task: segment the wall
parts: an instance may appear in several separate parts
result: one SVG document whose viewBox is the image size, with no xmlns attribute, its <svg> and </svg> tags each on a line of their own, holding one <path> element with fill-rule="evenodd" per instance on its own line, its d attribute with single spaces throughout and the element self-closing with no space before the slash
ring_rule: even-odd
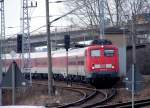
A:
<svg viewBox="0 0 150 108">
<path fill-rule="evenodd" d="M 127 72 L 126 67 L 126 57 L 127 59 L 126 54 L 126 35 L 122 34 L 106 34 L 106 39 L 107 39 L 111 40 L 113 44 L 117 46 L 119 49 L 119 59 L 120 73 L 121 77 L 122 76 L 126 75 L 126 70 Z"/>
</svg>

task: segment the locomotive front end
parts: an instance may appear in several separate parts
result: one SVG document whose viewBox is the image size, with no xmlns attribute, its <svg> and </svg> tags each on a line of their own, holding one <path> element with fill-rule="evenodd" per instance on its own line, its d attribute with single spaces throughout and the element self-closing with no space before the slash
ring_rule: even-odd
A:
<svg viewBox="0 0 150 108">
<path fill-rule="evenodd" d="M 119 77 L 119 63 L 118 54 L 118 50 L 115 46 L 111 45 L 103 45 L 99 46 L 92 46 L 88 49 L 87 50 L 86 55 L 87 53 L 86 58 L 87 62 L 86 60 L 87 77 L 88 79 L 93 82 L 94 81 L 105 80 L 109 81 L 108 80 L 112 81 L 113 80 L 117 80 Z"/>
</svg>

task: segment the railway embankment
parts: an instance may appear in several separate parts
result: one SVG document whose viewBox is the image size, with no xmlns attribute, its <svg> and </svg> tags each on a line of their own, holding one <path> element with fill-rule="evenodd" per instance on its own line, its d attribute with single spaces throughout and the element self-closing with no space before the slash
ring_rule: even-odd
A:
<svg viewBox="0 0 150 108">
<path fill-rule="evenodd" d="M 16 102 L 17 105 L 42 105 L 51 107 L 51 108 L 64 105 L 65 104 L 75 102 L 82 99 L 86 97 L 88 97 L 89 94 L 93 93 L 93 89 L 91 92 L 89 89 L 84 90 L 85 85 L 80 85 L 72 84 L 73 88 L 68 89 L 60 87 L 62 86 L 66 86 L 67 85 L 66 82 L 56 82 L 55 80 L 56 90 L 56 95 L 51 97 L 52 96 L 48 96 L 47 91 L 48 93 L 47 86 L 47 81 L 43 81 L 42 84 L 33 84 L 33 86 L 24 91 L 21 89 L 19 90 L 18 88 L 16 95 L 17 95 Z M 112 104 L 128 102 L 131 101 L 131 92 L 127 91 L 126 88 L 121 87 L 117 87 L 117 95 L 111 99 L 111 100 L 104 103 L 101 105 L 108 105 Z M 147 75 L 143 77 L 145 78 L 144 84 L 144 88 L 139 92 L 135 94 L 135 100 L 150 98 L 150 84 L 149 86 L 150 80 L 150 76 Z M 5 91 L 3 95 L 4 95 L 5 105 L 10 105 L 11 103 L 11 94 L 9 90 L 8 90 L 6 91 Z M 85 104 L 81 105 L 82 107 L 86 106 L 90 104 L 94 104 L 94 103 L 99 101 L 97 100 L 103 99 L 103 96 L 96 95 L 98 96 L 92 98 L 94 99 L 90 101 L 89 100 L 85 101 L 89 104 L 83 103 Z M 111 90 L 109 89 L 99 89 L 97 90 L 101 90 L 104 92 Z M 77 108 L 79 107 L 80 108 L 80 104 L 77 104 Z M 36 82 L 39 83 L 39 81 Z"/>
</svg>

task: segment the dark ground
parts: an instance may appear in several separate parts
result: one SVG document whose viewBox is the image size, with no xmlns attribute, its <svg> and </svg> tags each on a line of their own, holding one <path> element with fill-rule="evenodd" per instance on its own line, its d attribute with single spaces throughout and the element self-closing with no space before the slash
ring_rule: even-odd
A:
<svg viewBox="0 0 150 108">
<path fill-rule="evenodd" d="M 72 102 L 81 98 L 81 95 L 75 92 L 61 89 L 59 88 L 55 89 L 57 90 L 56 96 L 49 96 L 47 92 L 47 86 L 40 85 L 42 86 L 37 85 L 32 87 L 31 87 L 25 90 L 26 89 L 19 89 L 19 91 L 17 91 L 16 104 L 19 105 L 41 105 L 52 104 L 50 105 L 62 104 L 70 102 Z M 119 87 L 118 89 L 118 93 L 116 97 L 110 102 L 107 104 L 111 104 L 124 102 L 131 101 L 131 92 L 127 91 L 125 88 Z M 144 88 L 135 95 L 135 99 L 141 99 L 150 98 L 150 76 L 144 76 Z M 11 105 L 11 90 L 4 90 L 3 97 L 3 105 Z M 56 85 L 66 85 L 66 83 L 58 82 L 57 81 Z M 83 87 L 82 85 L 79 86 Z"/>
</svg>

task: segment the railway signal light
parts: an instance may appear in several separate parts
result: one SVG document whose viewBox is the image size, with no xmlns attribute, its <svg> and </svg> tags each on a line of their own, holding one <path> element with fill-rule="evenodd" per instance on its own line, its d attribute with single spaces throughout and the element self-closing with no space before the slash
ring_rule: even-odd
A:
<svg viewBox="0 0 150 108">
<path fill-rule="evenodd" d="M 64 42 L 66 51 L 68 51 L 68 50 L 70 47 L 70 35 L 64 35 Z"/>
<path fill-rule="evenodd" d="M 22 34 L 17 34 L 17 53 L 22 53 Z"/>
</svg>

